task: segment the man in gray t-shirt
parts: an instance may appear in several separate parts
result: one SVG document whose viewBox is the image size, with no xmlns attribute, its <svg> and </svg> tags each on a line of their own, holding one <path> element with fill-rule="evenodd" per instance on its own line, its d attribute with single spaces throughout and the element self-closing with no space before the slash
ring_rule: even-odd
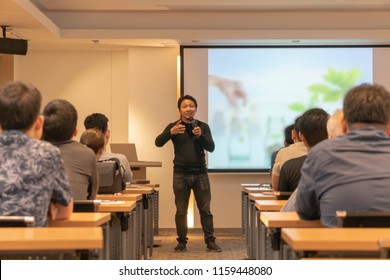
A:
<svg viewBox="0 0 390 280">
<path fill-rule="evenodd" d="M 45 120 L 42 139 L 51 143 L 60 149 L 61 153 L 61 157 L 65 164 L 65 169 L 71 185 L 74 200 L 95 199 L 98 192 L 99 180 L 95 154 L 91 149 L 72 139 L 77 135 L 77 112 L 74 106 L 69 101 L 58 99 L 50 102 L 45 106 L 43 113 Z"/>
</svg>

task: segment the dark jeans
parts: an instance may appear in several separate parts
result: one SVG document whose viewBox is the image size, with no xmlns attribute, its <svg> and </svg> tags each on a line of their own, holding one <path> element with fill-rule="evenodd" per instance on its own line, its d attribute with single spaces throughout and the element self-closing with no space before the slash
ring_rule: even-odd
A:
<svg viewBox="0 0 390 280">
<path fill-rule="evenodd" d="M 211 214 L 210 207 L 211 195 L 209 178 L 207 173 L 196 174 L 174 173 L 173 180 L 173 188 L 175 196 L 176 211 L 175 220 L 178 238 L 177 241 L 186 243 L 188 227 L 187 226 L 187 213 L 191 189 L 193 190 L 194 195 L 199 212 L 202 227 L 204 234 L 205 243 L 215 240 L 214 234 L 213 215 Z"/>
</svg>

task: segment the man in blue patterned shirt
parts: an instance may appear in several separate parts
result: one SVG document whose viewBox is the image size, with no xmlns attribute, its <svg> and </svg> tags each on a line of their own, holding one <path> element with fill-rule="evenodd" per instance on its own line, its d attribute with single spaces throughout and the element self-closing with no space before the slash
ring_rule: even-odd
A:
<svg viewBox="0 0 390 280">
<path fill-rule="evenodd" d="M 0 89 L 0 215 L 7 216 L 35 216 L 35 226 L 40 227 L 47 226 L 49 212 L 53 219 L 66 219 L 71 215 L 73 208 L 73 201 L 70 187 L 60 155 L 60 150 L 49 143 L 38 140 L 41 136 L 44 119 L 39 113 L 41 104 L 41 93 L 32 85 L 21 82 L 11 82 Z"/>
</svg>

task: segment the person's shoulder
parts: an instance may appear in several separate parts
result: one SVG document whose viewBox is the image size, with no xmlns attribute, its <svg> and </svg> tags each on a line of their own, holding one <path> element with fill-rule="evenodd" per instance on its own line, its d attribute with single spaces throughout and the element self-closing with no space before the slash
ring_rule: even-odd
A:
<svg viewBox="0 0 390 280">
<path fill-rule="evenodd" d="M 52 144 L 46 141 L 42 140 L 30 139 L 29 141 L 32 149 L 41 151 L 43 155 L 48 154 L 53 154 L 60 155 L 60 149 Z"/>
<path fill-rule="evenodd" d="M 30 138 L 26 147 L 24 147 L 25 152 L 28 153 L 30 159 L 34 161 L 41 161 L 42 164 L 46 164 L 51 165 L 55 162 L 61 160 L 61 152 L 59 148 L 48 142 L 43 140 L 39 140 Z"/>
<path fill-rule="evenodd" d="M 285 166 L 287 168 L 300 164 L 304 162 L 307 156 L 305 155 L 300 157 L 290 159 L 285 162 L 282 168 Z"/>
<path fill-rule="evenodd" d="M 290 145 L 287 148 L 286 146 L 286 151 L 307 151 L 307 147 L 306 146 L 303 142 L 299 141 L 299 142 L 294 143 Z"/>
<path fill-rule="evenodd" d="M 81 166 L 88 167 L 86 166 L 92 167 L 96 166 L 96 155 L 93 150 L 86 146 L 76 141 L 72 140 L 68 140 L 60 143 L 53 143 L 59 149 L 61 158 L 66 164 L 70 164 L 70 162 L 78 162 Z"/>
<path fill-rule="evenodd" d="M 326 139 L 317 144 L 313 147 L 310 150 L 310 155 L 315 154 L 322 153 L 326 153 L 334 147 L 336 147 L 340 145 L 340 139 L 342 142 L 341 135 L 340 137 L 332 139 Z"/>
<path fill-rule="evenodd" d="M 69 145 L 69 149 L 71 150 L 79 156 L 80 155 L 96 159 L 94 151 L 90 148 L 85 145 L 80 143 L 76 141 L 72 141 L 67 145 Z"/>
<path fill-rule="evenodd" d="M 174 121 L 169 123 L 167 126 L 167 127 L 176 125 L 177 122 L 181 120 L 179 119 L 178 119 Z"/>
<path fill-rule="evenodd" d="M 280 148 L 277 152 L 276 150 L 276 157 L 278 157 L 282 156 L 288 152 L 288 150 L 289 146 L 285 147 Z"/>
</svg>

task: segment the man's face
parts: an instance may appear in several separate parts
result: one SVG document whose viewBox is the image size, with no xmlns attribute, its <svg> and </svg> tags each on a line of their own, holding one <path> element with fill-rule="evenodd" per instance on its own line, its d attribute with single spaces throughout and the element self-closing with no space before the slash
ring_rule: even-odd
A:
<svg viewBox="0 0 390 280">
<path fill-rule="evenodd" d="M 197 109 L 194 102 L 193 101 L 188 99 L 184 99 L 181 104 L 180 107 L 180 113 L 182 117 L 183 121 L 187 121 L 189 122 L 195 115 Z"/>
</svg>

